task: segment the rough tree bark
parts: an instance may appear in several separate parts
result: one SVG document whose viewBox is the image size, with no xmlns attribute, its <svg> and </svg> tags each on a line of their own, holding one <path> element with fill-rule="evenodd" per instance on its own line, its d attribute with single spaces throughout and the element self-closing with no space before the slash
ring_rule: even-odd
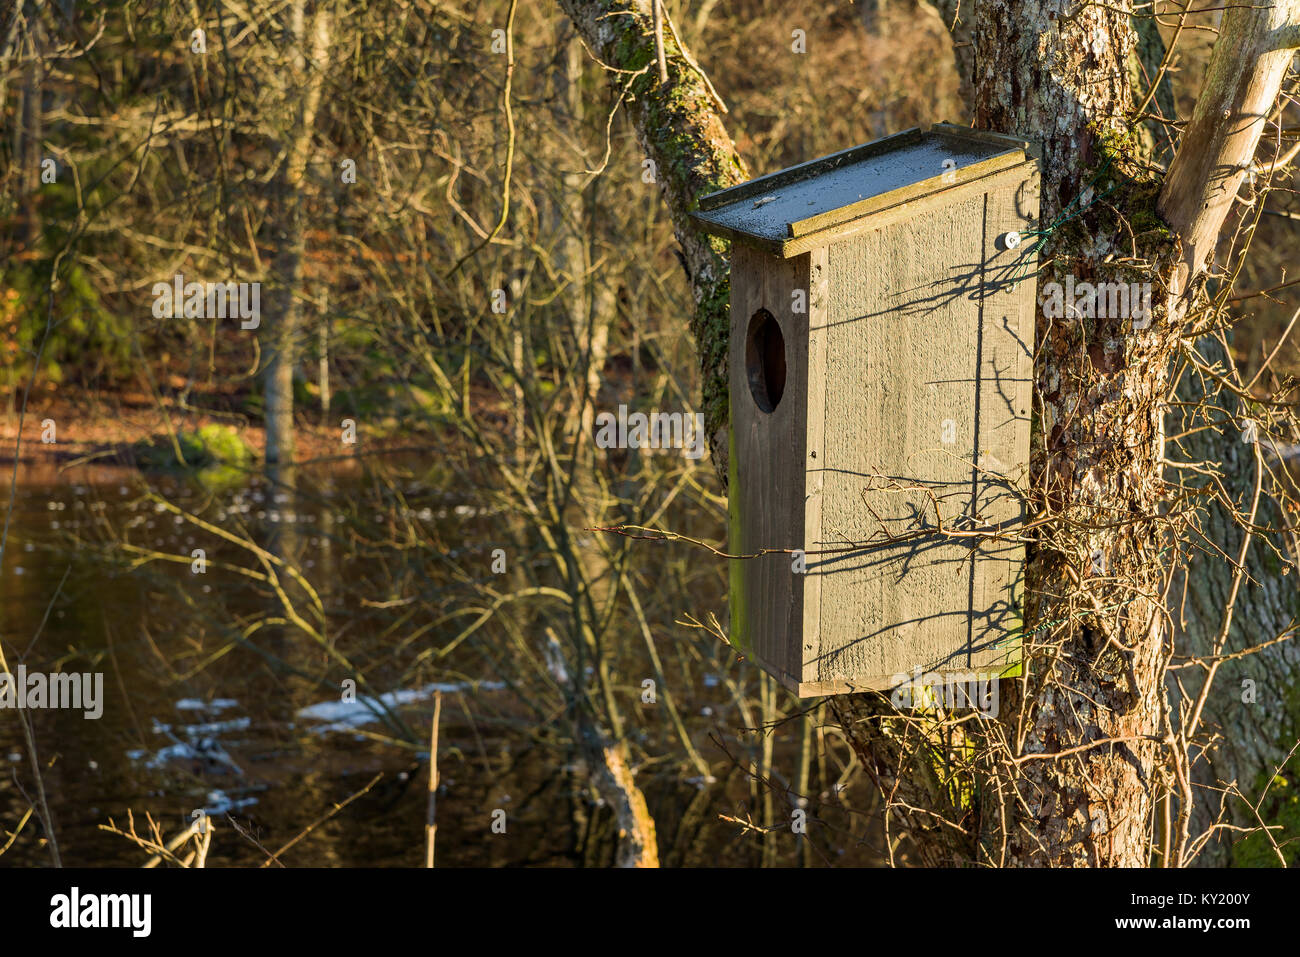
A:
<svg viewBox="0 0 1300 957">
<path fill-rule="evenodd" d="M 895 798 L 927 812 L 907 819 L 917 862 L 1071 866 L 1142 866 L 1150 861 L 1157 758 L 1171 738 L 1162 680 L 1170 652 L 1165 613 L 1170 488 L 1163 482 L 1164 404 L 1188 299 L 1161 297 L 1153 321 L 1138 329 L 1128 317 L 1040 319 L 1035 372 L 1034 514 L 1046 522 L 1029 552 L 1025 681 L 1004 683 L 1002 717 L 995 728 L 937 740 L 896 721 L 888 707 L 868 696 L 838 697 L 832 706 L 865 766 Z M 1276 98 L 1281 75 L 1270 52 L 1254 40 L 1289 41 L 1296 18 L 1294 1 L 1266 10 L 1234 9 L 1225 20 L 1222 59 L 1237 58 L 1237 70 L 1210 71 L 1204 115 L 1219 115 L 1226 129 L 1194 124 L 1161 205 L 1187 241 L 1181 244 L 1156 213 L 1161 183 L 1133 160 L 1141 150 L 1130 116 L 1144 91 L 1133 89 L 1138 41 L 1131 2 L 1080 5 L 1072 0 L 985 0 L 976 11 L 976 126 L 1026 137 L 1041 146 L 1044 279 L 1153 281 L 1159 289 L 1187 293 L 1204 264 L 1204 238 L 1217 236 L 1238 181 L 1214 164 L 1253 155 L 1262 123 L 1241 119 Z M 701 357 L 711 426 L 724 420 L 728 291 L 721 249 L 694 231 L 685 216 L 700 195 L 744 177 L 743 167 L 704 88 L 673 43 L 667 87 L 643 75 L 633 82 L 633 115 L 643 147 L 664 174 L 663 190 L 702 310 L 692 328 Z M 651 62 L 648 3 L 560 0 L 581 34 L 607 66 L 638 71 Z M 957 746 L 994 758 L 970 791 L 952 787 L 937 768 Z M 611 82 L 621 88 L 628 74 L 612 73 Z"/>
<path fill-rule="evenodd" d="M 1146 865 L 1155 786 L 1152 773 L 1161 721 L 1161 678 L 1165 655 L 1160 597 L 1162 582 L 1162 402 L 1178 337 L 1163 320 L 1136 331 L 1129 317 L 1048 320 L 1040 316 L 1035 370 L 1039 437 L 1030 460 L 1036 515 L 1053 519 L 1030 550 L 1025 644 L 1026 680 L 1004 702 L 1003 716 L 1020 715 L 1011 751 L 1013 760 L 1083 748 L 1067 759 L 1028 759 L 1014 768 L 1014 799 L 1006 804 L 1007 865 L 1136 866 Z M 1105 180 L 1121 183 L 1110 204 L 1121 213 L 1078 216 L 1048 241 L 1043 279 L 1062 281 L 1067 273 L 1089 282 L 1116 279 L 1106 259 L 1126 256 L 1139 272 L 1160 270 L 1159 231 L 1129 225 L 1155 197 L 1136 179 L 1124 184 L 1129 112 L 1134 102 L 1128 63 L 1136 45 L 1128 4 L 1080 7 L 1065 0 L 1025 3 L 992 0 L 981 5 L 976 18 L 976 126 L 1023 135 L 1041 144 L 1043 177 L 1041 221 L 1048 225 L 1087 207 Z"/>
<path fill-rule="evenodd" d="M 1148 861 L 1156 743 L 1174 730 L 1160 686 L 1169 638 L 1159 604 L 1161 553 L 1166 543 L 1157 521 L 1164 497 L 1162 400 L 1183 317 L 1196 300 L 1183 294 L 1200 277 L 1278 93 L 1291 54 L 1273 49 L 1300 12 L 1293 1 L 1267 8 L 1245 7 L 1229 10 L 1190 126 L 1158 195 L 1158 209 L 1179 240 L 1170 246 L 1151 213 L 1153 185 L 1143 172 L 1131 169 L 1108 202 L 1120 215 L 1087 217 L 1048 246 L 1052 271 L 1088 279 L 1106 275 L 1108 259 L 1137 266 L 1176 297 L 1145 331 L 1127 327 L 1127 320 L 1096 320 L 1062 324 L 1040 321 L 1037 380 L 1044 447 L 1036 448 L 1035 475 L 1042 513 L 1062 516 L 1033 554 L 1028 575 L 1032 623 L 1071 618 L 1076 595 L 1119 614 L 1093 615 L 1057 630 L 1045 647 L 1054 657 L 1040 673 L 1058 680 L 1027 688 L 1030 719 L 1022 753 L 1057 751 L 1107 739 L 1125 739 L 1081 752 L 1067 761 L 1030 761 L 1017 783 L 1022 818 L 1012 833 L 1010 863 L 1141 865 Z M 977 16 L 977 125 L 1036 138 L 1043 146 L 1045 222 L 1088 189 L 1103 163 L 1122 164 L 1134 151 L 1129 114 L 1134 104 L 1130 63 L 1138 45 L 1130 4 L 1082 8 L 1050 0 L 1039 4 L 986 2 Z M 1224 613 L 1221 606 L 1196 609 L 1217 626 Z M 1239 743 L 1225 740 L 1220 747 L 1230 753 Z M 1185 864 L 1181 850 L 1167 864 Z"/>
</svg>

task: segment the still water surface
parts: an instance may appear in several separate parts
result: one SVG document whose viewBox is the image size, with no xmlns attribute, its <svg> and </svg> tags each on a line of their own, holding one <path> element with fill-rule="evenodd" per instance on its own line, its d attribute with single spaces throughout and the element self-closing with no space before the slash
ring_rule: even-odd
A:
<svg viewBox="0 0 1300 957">
<path fill-rule="evenodd" d="M 432 548 L 487 551 L 499 514 L 463 493 L 447 494 L 421 480 L 418 467 L 385 472 L 385 482 L 357 464 L 301 470 L 294 495 L 259 478 L 215 493 L 190 479 L 142 475 L 124 466 L 21 466 L 9 539 L 0 573 L 0 632 L 14 669 L 103 672 L 105 702 L 99 721 L 70 710 L 30 711 L 63 860 L 68 864 L 139 866 L 144 852 L 99 826 L 134 814 L 142 832 L 146 812 L 173 834 L 201 809 L 218 824 L 208 866 L 258 865 L 290 839 L 307 832 L 282 858 L 288 866 L 420 866 L 427 796 L 427 735 L 435 692 L 442 692 L 438 860 L 447 866 L 605 864 L 614 839 L 580 768 L 546 745 L 482 653 L 447 659 L 437 673 L 409 669 L 410 653 L 437 631 L 416 626 L 439 618 L 440 583 L 423 583 L 419 608 L 384 593 L 393 569 L 349 547 L 351 524 L 396 514 Z M 721 724 L 724 681 L 755 680 L 751 668 L 723 650 L 717 657 L 724 675 L 704 669 L 678 690 L 678 704 L 715 781 L 668 766 L 639 777 L 655 816 L 665 865 L 757 863 L 758 842 L 719 814 L 749 816 L 754 788 Z M 329 654 L 294 629 L 256 625 L 272 606 L 262 584 L 231 574 L 228 566 L 258 569 L 249 552 L 210 534 L 148 496 L 150 490 L 215 527 L 244 529 L 262 548 L 295 561 L 329 613 L 331 645 L 364 662 L 373 697 L 344 702 Z M 0 846 L 27 811 L 33 783 L 17 719 L 0 711 Z M 0 866 L 46 866 L 50 858 L 33 817 L 0 860 Z M 386 710 L 420 733 L 404 740 L 375 716 Z M 835 862 L 871 860 L 859 841 L 834 849 Z M 787 754 L 786 778 L 795 762 L 791 734 L 778 740 L 776 755 Z M 207 571 L 157 553 L 189 556 L 203 548 Z M 705 600 L 721 601 L 724 570 L 719 565 Z M 507 813 L 507 835 L 490 832 L 496 808 Z M 682 631 L 666 614 L 650 622 L 656 632 Z M 791 843 L 790 862 L 808 858 Z M 339 812 L 334 807 L 369 787 Z"/>
</svg>

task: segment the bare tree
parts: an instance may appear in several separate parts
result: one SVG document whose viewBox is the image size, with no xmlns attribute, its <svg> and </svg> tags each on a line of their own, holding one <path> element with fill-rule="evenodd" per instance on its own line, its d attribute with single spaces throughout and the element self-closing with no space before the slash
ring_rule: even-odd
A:
<svg viewBox="0 0 1300 957">
<path fill-rule="evenodd" d="M 328 59 L 332 25 L 330 9 L 326 2 L 314 3 L 309 23 L 307 0 L 293 0 L 287 11 L 287 69 L 281 79 L 286 120 L 272 186 L 268 228 L 273 249 L 271 293 L 265 327 L 266 359 L 263 368 L 266 432 L 266 462 L 292 461 L 295 447 L 293 421 L 294 404 L 293 379 L 298 350 L 298 338 L 304 310 L 300 297 L 306 226 L 306 175 Z"/>
</svg>

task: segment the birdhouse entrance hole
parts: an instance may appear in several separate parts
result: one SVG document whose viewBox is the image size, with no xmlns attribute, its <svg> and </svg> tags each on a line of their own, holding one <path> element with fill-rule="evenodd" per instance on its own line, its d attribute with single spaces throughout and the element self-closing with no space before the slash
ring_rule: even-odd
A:
<svg viewBox="0 0 1300 957">
<path fill-rule="evenodd" d="M 750 390 L 758 407 L 765 413 L 773 412 L 781 400 L 784 389 L 786 376 L 786 363 L 784 338 L 777 320 L 765 309 L 761 309 L 750 318 L 746 347 L 746 363 Z"/>
</svg>

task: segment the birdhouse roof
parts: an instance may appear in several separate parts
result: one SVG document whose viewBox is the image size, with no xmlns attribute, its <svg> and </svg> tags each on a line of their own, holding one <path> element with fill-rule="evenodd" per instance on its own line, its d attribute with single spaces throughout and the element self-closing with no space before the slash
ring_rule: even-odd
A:
<svg viewBox="0 0 1300 957">
<path fill-rule="evenodd" d="M 931 193 L 948 190 L 1026 162 L 1030 151 L 1027 140 L 937 123 L 927 131 L 916 128 L 767 175 L 702 197 L 693 218 L 708 232 L 753 243 L 781 256 L 791 256 L 810 248 L 809 237 L 825 239 L 868 216 Z"/>
</svg>

